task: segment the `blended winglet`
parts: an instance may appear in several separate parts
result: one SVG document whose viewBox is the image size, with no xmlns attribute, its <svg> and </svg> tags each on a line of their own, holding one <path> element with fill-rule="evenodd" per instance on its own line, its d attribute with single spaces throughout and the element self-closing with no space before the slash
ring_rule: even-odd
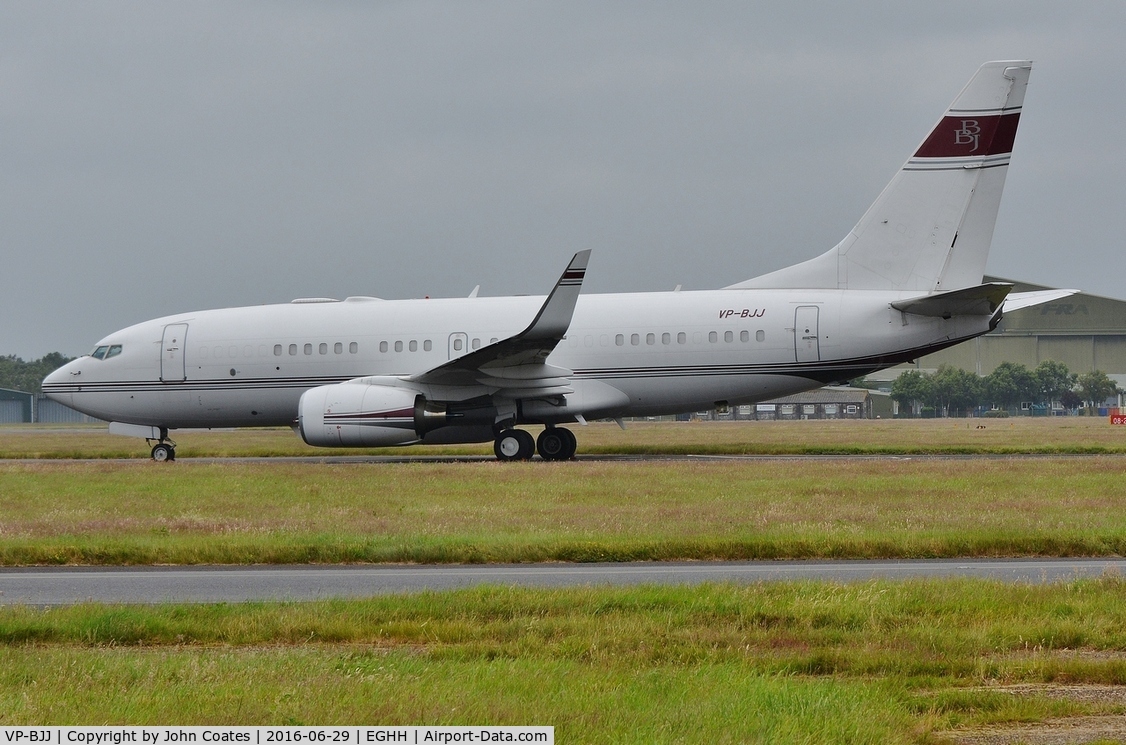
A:
<svg viewBox="0 0 1126 745">
<path fill-rule="evenodd" d="M 532 323 L 515 338 L 538 339 L 546 339 L 555 338 L 556 343 L 564 336 L 569 327 L 585 275 L 591 251 L 587 249 L 576 253 L 550 293 Z"/>
<path fill-rule="evenodd" d="M 532 321 L 523 331 L 409 378 L 412 383 L 459 386 L 484 385 L 500 388 L 518 388 L 525 393 L 543 395 L 570 391 L 564 388 L 571 371 L 546 365 L 545 360 L 567 333 L 582 286 L 591 251 L 587 249 L 575 254 Z M 515 369 L 521 366 L 535 366 L 522 373 Z"/>
</svg>

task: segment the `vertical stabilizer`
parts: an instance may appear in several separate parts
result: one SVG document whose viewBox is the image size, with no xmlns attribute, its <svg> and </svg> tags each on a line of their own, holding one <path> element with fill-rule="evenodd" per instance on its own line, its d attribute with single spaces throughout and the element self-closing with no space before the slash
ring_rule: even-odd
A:
<svg viewBox="0 0 1126 745">
<path fill-rule="evenodd" d="M 1031 66 L 1029 61 L 999 61 L 983 64 L 930 133 L 845 239 L 830 251 L 808 261 L 731 286 L 735 288 L 823 288 L 909 290 L 923 292 L 952 290 L 981 284 Z"/>
</svg>

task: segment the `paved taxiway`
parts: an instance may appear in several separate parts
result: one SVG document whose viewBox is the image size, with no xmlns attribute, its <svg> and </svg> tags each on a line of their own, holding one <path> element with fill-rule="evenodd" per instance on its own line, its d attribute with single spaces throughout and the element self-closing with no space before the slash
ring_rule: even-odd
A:
<svg viewBox="0 0 1126 745">
<path fill-rule="evenodd" d="M 657 562 L 589 564 L 204 567 L 89 568 L 17 568 L 0 570 L 0 605 L 24 604 L 37 606 L 64 605 L 89 601 L 132 603 L 186 602 L 230 602 L 368 597 L 374 595 L 451 589 L 482 585 L 546 587 L 726 582 L 745 583 L 794 580 L 861 581 L 876 578 L 895 579 L 957 577 L 976 577 L 1027 583 L 1047 583 L 1126 572 L 1126 559 L 961 559 L 886 561 Z"/>
</svg>

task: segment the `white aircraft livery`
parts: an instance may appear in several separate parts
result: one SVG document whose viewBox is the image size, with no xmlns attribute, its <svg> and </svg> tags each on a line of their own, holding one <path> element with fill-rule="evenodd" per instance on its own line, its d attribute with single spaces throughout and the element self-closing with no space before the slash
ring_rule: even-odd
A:
<svg viewBox="0 0 1126 745">
<path fill-rule="evenodd" d="M 42 386 L 48 397 L 110 423 L 111 432 L 147 438 L 155 461 L 174 459 L 170 430 L 185 428 L 293 425 L 307 444 L 332 448 L 491 441 L 500 460 L 569 459 L 576 453 L 576 437 L 561 425 L 590 419 L 669 414 L 758 402 L 858 377 L 962 342 L 995 329 L 1003 311 L 1062 297 L 1070 291 L 1010 294 L 1011 284 L 981 283 L 1031 66 L 1028 61 L 998 61 L 982 65 L 945 114 L 844 240 L 822 256 L 718 290 L 580 295 L 590 251 L 576 253 L 547 297 L 476 297 L 387 301 L 371 297 L 297 299 L 287 304 L 208 310 L 158 318 L 109 334 L 86 355 L 49 374 Z M 544 425 L 538 439 L 516 425 Z"/>
</svg>

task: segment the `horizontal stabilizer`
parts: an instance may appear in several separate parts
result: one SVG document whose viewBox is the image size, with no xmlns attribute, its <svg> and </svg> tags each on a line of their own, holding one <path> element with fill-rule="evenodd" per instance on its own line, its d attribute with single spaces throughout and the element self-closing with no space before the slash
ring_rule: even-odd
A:
<svg viewBox="0 0 1126 745">
<path fill-rule="evenodd" d="M 928 295 L 903 301 L 894 302 L 890 305 L 896 309 L 907 313 L 948 319 L 955 316 L 991 316 L 1005 300 L 1013 286 L 1005 283 L 989 283 L 974 287 Z"/>
<path fill-rule="evenodd" d="M 1077 294 L 1079 290 L 1067 289 L 1052 289 L 1009 294 L 1004 303 L 1004 312 L 1009 313 L 1020 309 L 1058 300 Z"/>
</svg>

